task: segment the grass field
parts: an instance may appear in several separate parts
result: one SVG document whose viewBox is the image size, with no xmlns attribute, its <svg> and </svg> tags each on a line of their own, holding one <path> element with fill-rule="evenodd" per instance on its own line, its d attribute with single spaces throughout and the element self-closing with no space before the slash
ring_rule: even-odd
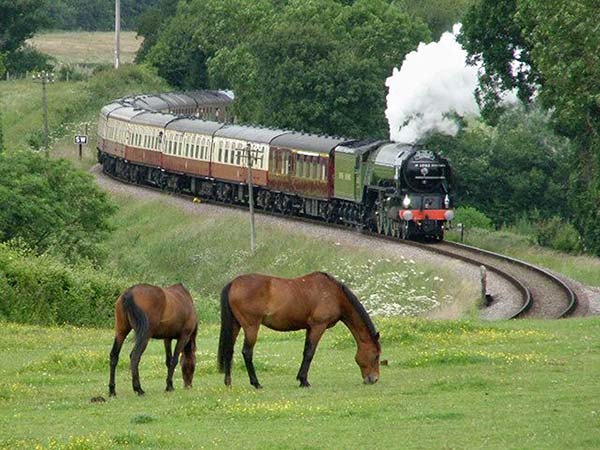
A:
<svg viewBox="0 0 600 450">
<path fill-rule="evenodd" d="M 248 215 L 225 209 L 223 216 L 196 214 L 173 205 L 167 196 L 160 200 L 139 200 L 120 195 L 114 197 L 120 206 L 120 211 L 113 221 L 114 231 L 106 246 L 108 257 L 107 267 L 109 271 L 127 279 L 164 285 L 180 281 L 190 288 L 195 297 L 201 299 L 200 313 L 202 321 L 215 322 L 219 320 L 219 294 L 223 286 L 241 273 L 258 272 L 293 278 L 316 270 L 329 272 L 352 288 L 369 312 L 379 315 L 417 316 L 431 313 L 439 317 L 461 317 L 474 311 L 479 293 L 477 280 L 460 280 L 454 272 L 401 257 L 390 258 L 364 248 L 352 248 L 336 244 L 335 240 L 289 232 L 274 225 L 258 222 L 257 227 L 257 253 L 250 255 Z"/>
<path fill-rule="evenodd" d="M 471 322 L 400 320 L 380 320 L 375 321 L 382 335 L 383 356 L 390 364 L 381 368 L 381 381 L 371 387 L 363 385 L 353 358 L 356 347 L 348 331 L 340 323 L 324 335 L 309 375 L 313 388 L 299 389 L 295 380 L 303 347 L 303 333 L 275 333 L 262 328 L 255 351 L 256 370 L 264 389 L 257 391 L 250 387 L 238 346 L 234 361 L 233 388 L 225 388 L 215 363 L 218 329 L 216 325 L 203 326 L 198 339 L 199 353 L 194 388 L 182 390 L 179 367 L 176 372 L 176 391 L 164 393 L 163 345 L 153 340 L 141 362 L 141 381 L 147 395 L 138 399 L 133 393 L 127 367 L 131 341 L 125 343 L 117 373 L 117 398 L 107 397 L 108 357 L 113 334 L 108 330 L 66 328 L 45 328 L 4 324 L 0 328 L 0 449 L 141 449 L 145 448 L 318 449 L 585 449 L 600 448 L 600 408 L 597 377 L 600 370 L 600 320 L 516 321 L 488 325 Z M 107 398 L 105 403 L 91 403 L 94 396 Z"/>
<path fill-rule="evenodd" d="M 27 42 L 39 50 L 52 56 L 61 64 L 82 64 L 93 65 L 114 63 L 114 32 L 49 32 L 36 35 Z M 143 38 L 137 38 L 135 32 L 121 32 L 120 38 L 121 52 L 121 63 L 132 63 Z"/>
</svg>

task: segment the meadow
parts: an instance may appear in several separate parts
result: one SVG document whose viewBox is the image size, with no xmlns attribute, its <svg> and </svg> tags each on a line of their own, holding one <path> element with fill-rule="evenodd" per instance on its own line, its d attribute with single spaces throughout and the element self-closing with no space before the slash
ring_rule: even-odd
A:
<svg viewBox="0 0 600 450">
<path fill-rule="evenodd" d="M 353 362 L 355 346 L 348 330 L 339 324 L 324 335 L 309 374 L 313 388 L 301 389 L 294 378 L 300 363 L 304 337 L 302 333 L 277 333 L 261 328 L 255 352 L 256 371 L 264 387 L 260 392 L 249 385 L 238 345 L 234 359 L 233 386 L 228 390 L 215 366 L 218 325 L 202 325 L 198 340 L 198 362 L 193 389 L 183 390 L 179 368 L 176 372 L 176 391 L 164 393 L 165 370 L 162 344 L 153 340 L 141 360 L 141 381 L 147 395 L 138 398 L 133 392 L 127 367 L 131 341 L 125 343 L 117 371 L 117 398 L 107 397 L 108 355 L 112 339 L 111 330 L 66 327 L 52 328 L 4 323 L 0 330 L 0 449 L 187 449 L 218 448 L 241 449 L 521 449 L 600 448 L 600 406 L 597 393 L 597 378 L 600 368 L 599 320 L 517 321 L 489 324 L 467 321 L 435 321 L 377 318 L 375 322 L 382 335 L 383 356 L 389 363 L 381 368 L 381 380 L 373 386 L 363 385 L 358 367 Z M 106 402 L 91 402 L 92 397 L 102 396 Z"/>
<path fill-rule="evenodd" d="M 79 32 L 57 31 L 37 34 L 27 42 L 40 51 L 48 54 L 55 58 L 59 64 L 82 64 L 86 65 L 113 64 L 114 60 L 114 32 Z M 136 37 L 136 33 L 131 31 L 122 31 L 120 37 L 121 63 L 132 63 L 138 49 L 143 39 Z"/>
</svg>

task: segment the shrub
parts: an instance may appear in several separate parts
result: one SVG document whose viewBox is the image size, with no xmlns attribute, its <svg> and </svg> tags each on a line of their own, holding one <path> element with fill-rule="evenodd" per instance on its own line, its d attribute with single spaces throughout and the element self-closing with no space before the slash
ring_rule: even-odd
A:
<svg viewBox="0 0 600 450">
<path fill-rule="evenodd" d="M 560 251 L 571 253 L 578 253 L 582 251 L 581 239 L 580 235 L 573 225 L 556 216 L 542 222 L 539 222 L 536 226 L 536 235 L 538 244 L 544 246 Z"/>
<path fill-rule="evenodd" d="M 124 280 L 98 272 L 88 265 L 68 266 L 49 255 L 37 256 L 21 242 L 0 243 L 0 319 L 16 322 L 45 325 L 68 324 L 79 326 L 108 326 L 112 323 L 116 298 L 128 285 Z"/>
<path fill-rule="evenodd" d="M 455 212 L 456 214 L 454 221 L 454 224 L 462 224 L 466 228 L 476 228 L 488 230 L 492 230 L 492 220 L 482 212 L 473 207 L 467 206 L 457 208 Z"/>
</svg>

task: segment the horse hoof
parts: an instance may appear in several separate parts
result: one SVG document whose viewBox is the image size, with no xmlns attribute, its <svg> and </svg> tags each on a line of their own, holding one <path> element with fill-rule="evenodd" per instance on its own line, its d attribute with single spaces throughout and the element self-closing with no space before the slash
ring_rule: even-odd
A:
<svg viewBox="0 0 600 450">
<path fill-rule="evenodd" d="M 254 387 L 258 390 L 263 388 L 262 385 L 258 384 L 254 385 Z"/>
<path fill-rule="evenodd" d="M 308 382 L 301 382 L 300 386 L 298 387 L 305 388 L 310 388 L 311 386 L 312 385 Z"/>
<path fill-rule="evenodd" d="M 116 396 L 116 392 L 115 391 L 111 391 L 109 394 L 109 397 L 114 397 Z"/>
<path fill-rule="evenodd" d="M 171 386 L 167 386 L 165 390 L 166 392 L 170 392 L 174 391 L 174 388 Z"/>
<path fill-rule="evenodd" d="M 143 396 L 145 393 L 146 392 L 141 389 L 138 390 L 136 390 L 137 395 L 139 396 Z"/>
</svg>

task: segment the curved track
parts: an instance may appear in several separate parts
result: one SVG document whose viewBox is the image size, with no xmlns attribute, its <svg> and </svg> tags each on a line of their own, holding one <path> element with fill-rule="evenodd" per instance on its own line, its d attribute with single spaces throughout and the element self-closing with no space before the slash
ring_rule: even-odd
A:
<svg viewBox="0 0 600 450">
<path fill-rule="evenodd" d="M 432 251 L 469 262 L 485 266 L 488 270 L 499 274 L 517 287 L 521 294 L 521 304 L 516 311 L 512 311 L 507 318 L 525 317 L 530 318 L 546 318 L 555 319 L 569 316 L 574 312 L 577 306 L 577 296 L 570 286 L 551 273 L 534 265 L 500 254 L 462 244 L 446 241 L 439 243 L 425 246 Z"/>
<path fill-rule="evenodd" d="M 518 318 L 518 317 L 555 319 L 569 316 L 577 308 L 577 297 L 572 288 L 557 277 L 545 270 L 522 261 L 509 257 L 466 245 L 446 241 L 433 244 L 427 244 L 379 235 L 373 232 L 363 231 L 364 233 L 401 244 L 418 247 L 425 251 L 431 252 L 478 266 L 485 266 L 487 270 L 502 278 L 512 285 L 520 297 L 519 299 L 504 299 L 509 305 L 503 308 L 507 311 L 502 313 L 501 318 Z M 303 217 L 287 216 L 274 212 L 254 209 L 259 213 L 277 216 L 288 219 L 304 221 L 325 226 L 332 226 L 342 229 L 350 229 L 346 226 L 331 224 Z M 228 204 L 207 200 L 202 201 L 234 208 L 248 209 L 245 205 Z M 103 172 L 106 176 L 126 184 L 135 184 L 130 181 L 119 178 L 107 173 Z M 135 185 L 161 192 L 159 188 L 147 184 Z M 190 198 L 195 197 L 184 193 L 174 193 L 170 194 Z"/>
</svg>

